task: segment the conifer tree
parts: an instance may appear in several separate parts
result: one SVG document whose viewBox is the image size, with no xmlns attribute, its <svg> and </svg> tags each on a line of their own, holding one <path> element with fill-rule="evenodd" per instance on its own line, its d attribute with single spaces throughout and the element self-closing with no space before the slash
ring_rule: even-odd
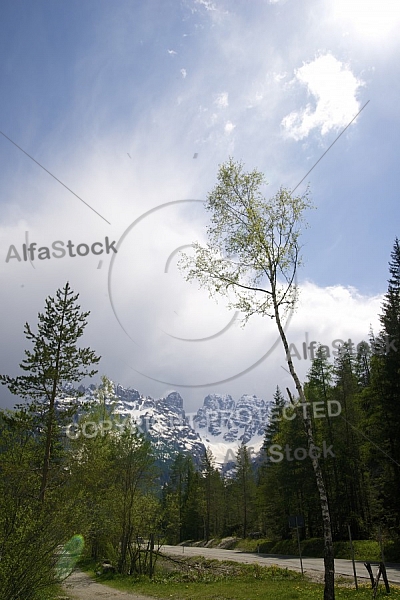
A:
<svg viewBox="0 0 400 600">
<path fill-rule="evenodd" d="M 239 515 L 243 538 L 246 538 L 255 519 L 256 495 L 256 489 L 255 478 L 249 452 L 245 444 L 242 443 L 237 452 L 237 470 L 235 479 L 237 492 Z"/>
<path fill-rule="evenodd" d="M 207 448 L 202 458 L 200 467 L 203 479 L 203 502 L 202 502 L 204 526 L 204 538 L 208 541 L 211 535 L 217 534 L 218 519 L 217 514 L 221 507 L 217 505 L 221 490 L 219 474 L 215 467 L 215 460 L 210 448 Z"/>
<path fill-rule="evenodd" d="M 41 426 L 45 433 L 45 442 L 39 498 L 43 504 L 48 483 L 52 446 L 57 426 L 57 417 L 55 403 L 57 396 L 61 393 L 63 385 L 68 382 L 76 382 L 85 376 L 92 376 L 98 371 L 90 370 L 90 366 L 99 362 L 100 358 L 89 348 L 77 348 L 77 342 L 84 332 L 89 312 L 80 312 L 80 307 L 76 302 L 80 294 L 74 295 L 68 282 L 63 289 L 57 289 L 56 298 L 49 296 L 45 302 L 45 312 L 38 314 L 37 333 L 34 333 L 29 324 L 25 324 L 24 332 L 26 337 L 33 345 L 33 350 L 25 350 L 25 358 L 19 366 L 26 374 L 13 378 L 7 375 L 0 375 L 0 382 L 8 387 L 11 393 L 31 401 L 29 408 L 30 412 L 40 414 L 43 420 Z"/>
<path fill-rule="evenodd" d="M 265 434 L 263 446 L 264 450 L 265 450 L 273 443 L 274 437 L 279 431 L 279 425 L 283 417 L 281 412 L 287 403 L 278 385 L 273 396 L 273 403 L 272 407 L 271 416 L 265 431 Z"/>
<path fill-rule="evenodd" d="M 382 329 L 375 345 L 372 379 L 375 390 L 375 404 L 372 411 L 376 414 L 375 424 L 378 444 L 381 450 L 380 455 L 375 452 L 376 460 L 380 465 L 380 484 L 379 495 L 382 500 L 386 522 L 400 534 L 400 517 L 398 508 L 400 504 L 400 441 L 399 437 L 400 423 L 400 243 L 396 237 L 389 264 L 390 277 L 388 283 L 388 290 L 385 295 L 380 318 Z"/>
</svg>

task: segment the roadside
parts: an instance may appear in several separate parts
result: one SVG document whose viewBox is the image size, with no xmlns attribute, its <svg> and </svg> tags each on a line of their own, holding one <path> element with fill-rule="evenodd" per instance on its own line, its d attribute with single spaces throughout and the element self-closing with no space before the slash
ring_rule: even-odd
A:
<svg viewBox="0 0 400 600">
<path fill-rule="evenodd" d="M 305 578 L 293 570 L 276 566 L 262 566 L 263 560 L 252 560 L 251 555 L 238 552 L 229 552 L 230 556 L 237 556 L 236 560 L 223 561 L 201 558 L 197 550 L 197 556 L 173 556 L 169 558 L 160 557 L 159 572 L 151 582 L 146 578 L 137 581 L 108 574 L 98 579 L 103 583 L 96 582 L 77 569 L 64 584 L 65 593 L 68 593 L 68 600 L 149 600 L 156 598 L 164 598 L 170 600 L 202 600 L 209 598 L 247 600 L 285 600 L 289 597 L 295 597 L 301 600 L 308 600 L 320 598 L 323 591 L 322 582 L 316 581 L 322 574 L 318 572 L 308 572 Z M 351 600 L 357 596 L 358 600 L 371 598 L 370 584 L 366 582 L 362 582 L 357 593 L 352 582 L 347 578 L 337 578 L 336 587 L 341 598 Z M 400 600 L 400 588 L 392 586 L 391 595 Z M 67 600 L 65 596 L 60 595 L 57 600 Z M 255 559 L 263 558 L 254 556 Z"/>
<path fill-rule="evenodd" d="M 238 550 L 231 550 L 211 548 L 184 546 L 169 546 L 167 545 L 162 548 L 163 553 L 175 556 L 202 556 L 209 559 L 228 560 L 244 563 L 258 563 L 266 566 L 277 565 L 281 567 L 296 571 L 300 571 L 300 562 L 298 557 L 245 552 Z M 323 559 L 304 557 L 303 562 L 304 572 L 315 580 L 318 580 L 317 572 L 323 574 L 324 570 Z M 353 577 L 352 562 L 345 559 L 335 559 L 335 575 L 342 576 Z M 400 586 L 400 564 L 387 564 L 386 566 L 389 582 Z M 356 569 L 358 579 L 365 582 L 369 581 L 369 576 L 363 562 L 356 560 Z M 374 573 L 377 571 L 377 563 L 371 563 Z"/>
<path fill-rule="evenodd" d="M 68 594 L 68 598 L 79 600 L 136 600 L 152 600 L 151 597 L 137 594 L 119 591 L 108 586 L 94 582 L 88 575 L 79 570 L 74 570 L 72 574 L 65 580 L 62 587 L 64 591 Z"/>
</svg>

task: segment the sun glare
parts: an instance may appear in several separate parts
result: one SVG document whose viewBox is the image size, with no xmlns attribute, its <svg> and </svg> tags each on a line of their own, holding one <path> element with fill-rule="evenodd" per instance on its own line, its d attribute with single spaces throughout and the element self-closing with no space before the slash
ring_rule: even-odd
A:
<svg viewBox="0 0 400 600">
<path fill-rule="evenodd" d="M 395 32 L 400 21 L 400 0 L 334 0 L 333 7 L 334 18 L 342 21 L 348 26 L 357 34 L 370 39 L 381 39 Z"/>
</svg>

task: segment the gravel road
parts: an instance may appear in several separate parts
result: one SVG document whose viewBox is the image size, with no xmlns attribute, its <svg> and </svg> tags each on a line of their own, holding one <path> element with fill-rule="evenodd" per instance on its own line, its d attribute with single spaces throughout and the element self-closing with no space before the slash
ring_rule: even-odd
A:
<svg viewBox="0 0 400 600">
<path fill-rule="evenodd" d="M 96 583 L 84 573 L 76 569 L 65 581 L 63 584 L 63 588 L 70 598 L 78 600 L 155 600 L 147 596 L 131 593 L 119 591 L 105 585 Z"/>
</svg>

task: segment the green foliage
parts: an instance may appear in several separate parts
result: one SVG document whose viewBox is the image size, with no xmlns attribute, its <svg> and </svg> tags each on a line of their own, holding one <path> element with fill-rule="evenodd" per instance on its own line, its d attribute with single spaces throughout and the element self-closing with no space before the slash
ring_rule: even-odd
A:
<svg viewBox="0 0 400 600">
<path fill-rule="evenodd" d="M 376 453 L 376 448 L 369 448 L 370 468 L 374 469 L 377 482 L 377 500 L 381 507 L 382 519 L 392 533 L 400 534 L 400 515 L 399 511 L 400 499 L 400 443 L 399 439 L 400 417 L 400 243 L 396 237 L 391 256 L 389 267 L 390 275 L 388 289 L 384 299 L 380 320 L 382 329 L 375 341 L 375 348 L 374 359 L 371 365 L 371 392 L 367 410 L 368 422 L 371 432 L 372 441 L 378 445 L 380 452 Z"/>
<path fill-rule="evenodd" d="M 266 183 L 263 174 L 255 169 L 245 173 L 242 163 L 230 159 L 220 166 L 217 177 L 218 183 L 208 195 L 206 207 L 211 217 L 211 225 L 207 228 L 208 243 L 206 247 L 194 242 L 195 256 L 183 255 L 179 267 L 185 271 L 188 280 L 196 279 L 200 284 L 208 289 L 211 295 L 218 294 L 228 295 L 231 308 L 242 311 L 245 323 L 253 314 L 276 316 L 276 307 L 286 309 L 294 307 L 297 296 L 297 287 L 294 282 L 295 271 L 300 262 L 299 238 L 304 211 L 311 206 L 307 193 L 301 197 L 292 196 L 288 190 L 281 188 L 270 200 L 264 197 L 262 190 Z"/>
<path fill-rule="evenodd" d="M 73 534 L 76 523 L 75 515 L 76 510 L 74 501 L 58 487 L 52 489 L 44 507 L 38 496 L 41 478 L 40 462 L 43 448 L 40 437 L 36 435 L 32 425 L 33 419 L 26 412 L 0 413 L 0 527 L 0 597 L 4 600 L 42 600 L 58 580 L 57 565 L 58 551 Z M 59 483 L 64 478 L 60 476 Z"/>
<path fill-rule="evenodd" d="M 308 190 L 304 196 L 293 196 L 291 192 L 282 188 L 270 199 L 264 198 L 261 189 L 265 183 L 263 174 L 257 170 L 247 173 L 243 171 L 243 165 L 230 160 L 219 167 L 218 183 L 208 196 L 206 208 L 211 213 L 211 225 L 207 228 L 208 243 L 206 247 L 194 243 L 195 257 L 183 257 L 181 264 L 189 281 L 195 279 L 212 294 L 228 295 L 230 308 L 234 308 L 242 313 L 245 324 L 252 315 L 269 316 L 275 320 L 286 355 L 289 369 L 301 403 L 306 403 L 303 387 L 294 367 L 282 321 L 282 314 L 295 307 L 298 289 L 295 280 L 297 269 L 301 263 L 299 242 L 304 210 L 309 209 Z M 314 454 L 311 461 L 318 490 L 325 543 L 325 600 L 334 600 L 333 555 L 331 523 L 327 495 L 319 458 Z M 303 418 L 308 448 L 315 447 L 310 419 L 305 414 Z"/>
<path fill-rule="evenodd" d="M 230 496 L 231 526 L 236 524 L 236 530 L 242 537 L 246 537 L 249 531 L 253 530 L 256 519 L 256 485 L 255 476 L 251 462 L 248 449 L 244 443 L 237 450 L 236 461 L 236 474 L 232 481 L 228 483 L 228 495 Z"/>
<path fill-rule="evenodd" d="M 143 438 L 132 424 L 131 427 L 97 427 L 97 435 L 90 437 L 80 436 L 70 442 L 70 465 L 74 495 L 79 498 L 82 509 L 82 526 L 86 533 L 89 553 L 94 560 L 105 558 L 112 561 L 118 571 L 123 573 L 146 572 L 148 565 L 143 562 L 143 551 L 141 540 L 148 540 L 150 535 L 159 533 L 161 518 L 160 504 L 153 493 L 154 483 L 156 474 L 153 468 L 154 458 L 151 452 L 150 443 Z M 78 424 L 80 429 L 86 423 L 104 423 L 104 416 L 112 422 L 119 416 L 112 413 L 105 415 L 104 408 L 104 396 L 112 393 L 109 381 L 103 377 L 103 385 L 101 393 L 98 397 L 99 403 L 81 418 Z"/>
<path fill-rule="evenodd" d="M 45 313 L 38 313 L 38 320 L 37 333 L 33 332 L 29 324 L 25 324 L 24 332 L 27 339 L 33 343 L 33 349 L 24 351 L 26 358 L 20 363 L 20 368 L 29 374 L 12 378 L 6 375 L 0 375 L 0 382 L 8 387 L 12 394 L 47 405 L 54 401 L 56 395 L 61 393 L 63 383 L 79 381 L 84 376 L 93 376 L 97 370 L 90 370 L 90 365 L 98 363 L 100 359 L 90 348 L 77 348 L 76 343 L 83 334 L 89 312 L 80 312 L 80 307 L 76 304 L 79 294 L 74 295 L 68 283 L 62 289 L 57 290 L 55 298 L 49 296 L 45 301 L 46 307 Z"/>
<path fill-rule="evenodd" d="M 46 312 L 38 314 L 38 333 L 34 333 L 27 322 L 24 332 L 28 340 L 33 343 L 33 351 L 25 350 L 26 359 L 20 364 L 20 368 L 29 374 L 12 378 L 7 375 L 0 375 L 0 383 L 7 386 L 12 393 L 30 401 L 26 409 L 35 416 L 39 430 L 45 439 L 42 466 L 42 475 L 39 496 L 43 504 L 51 473 L 51 457 L 57 441 L 57 436 L 62 416 L 69 414 L 65 409 L 56 411 L 55 402 L 57 396 L 61 394 L 63 384 L 78 381 L 81 377 L 94 375 L 97 371 L 90 370 L 90 366 L 99 362 L 100 358 L 89 348 L 78 348 L 76 343 L 83 334 L 89 312 L 80 313 L 80 307 L 76 304 L 79 294 L 74 295 L 67 281 L 63 289 L 56 290 L 56 298 L 50 297 L 46 299 Z"/>
<path fill-rule="evenodd" d="M 198 469 L 195 469 L 191 455 L 177 454 L 170 471 L 170 479 L 163 489 L 163 505 L 164 509 L 163 526 L 169 543 L 178 543 L 188 539 L 197 540 L 204 539 L 208 540 L 216 536 L 224 527 L 226 513 L 223 481 L 214 464 L 214 458 L 210 450 L 206 450 Z"/>
<path fill-rule="evenodd" d="M 104 377 L 89 412 L 79 417 L 78 428 L 91 421 L 98 424 L 97 435 L 70 439 L 62 435 L 63 418 L 53 408 L 61 383 L 89 373 L 89 363 L 99 360 L 89 349 L 80 352 L 74 343 L 82 334 L 88 313 L 81 313 L 68 286 L 46 301 L 46 314 L 40 315 L 37 335 L 26 325 L 26 336 L 35 344 L 21 367 L 31 374 L 13 379 L 2 375 L 1 382 L 33 402 L 13 412 L 0 412 L 0 597 L 5 600 L 47 600 L 56 586 L 63 547 L 78 534 L 84 537 L 87 555 L 98 562 L 108 558 L 119 572 L 112 580 L 125 586 L 123 574 L 135 579 L 136 585 L 175 597 L 206 597 L 206 589 L 219 597 L 251 598 L 249 582 L 268 581 L 268 587 L 251 588 L 253 594 L 271 592 L 271 598 L 319 598 L 322 590 L 303 581 L 287 587 L 285 577 L 278 572 L 268 575 L 257 566 L 248 571 L 222 566 L 220 571 L 201 559 L 177 574 L 160 570 L 153 582 L 144 584 L 143 574 L 153 575 L 155 558 L 149 547 L 154 535 L 156 550 L 159 533 L 175 544 L 183 540 L 209 540 L 231 534 L 244 535 L 256 530 L 269 538 L 232 541 L 241 550 L 298 555 L 297 541 L 288 525 L 288 515 L 303 514 L 306 526 L 300 530 L 303 555 L 322 556 L 324 545 L 319 496 L 311 461 L 264 461 L 255 471 L 245 445 L 238 449 L 236 474 L 225 481 L 217 470 L 209 449 L 197 468 L 190 456 L 177 455 L 161 495 L 151 445 L 137 433 L 136 426 L 124 427 L 112 408 L 114 391 L 111 382 Z M 318 348 L 304 387 L 308 405 L 297 404 L 291 408 L 292 420 L 279 418 L 287 403 L 278 387 L 273 398 L 278 420 L 270 422 L 265 434 L 265 459 L 272 444 L 308 447 L 303 415 L 306 410 L 315 444 L 320 446 L 324 440 L 333 446 L 336 455 L 320 461 L 328 498 L 337 558 L 350 558 L 347 525 L 351 524 L 356 560 L 380 560 L 379 530 L 382 534 L 385 557 L 387 561 L 400 561 L 399 471 L 400 373 L 400 329 L 400 246 L 396 239 L 390 266 L 391 277 L 381 319 L 382 330 L 377 337 L 370 336 L 370 349 L 362 343 L 355 355 L 345 343 L 333 365 L 322 348 Z M 263 217 L 260 191 L 261 179 L 254 174 L 254 187 L 239 167 L 236 180 L 233 176 L 233 161 L 208 200 L 228 215 L 228 229 L 217 219 L 212 222 L 210 235 L 222 234 L 220 252 L 248 260 L 253 256 L 245 251 L 240 255 L 240 244 L 254 242 L 254 248 L 262 249 L 260 228 Z M 233 230 L 241 201 L 243 224 L 254 226 L 253 239 L 241 230 L 224 246 Z M 240 193 L 232 205 L 224 194 L 232 182 Z M 341 415 L 329 417 L 329 402 L 340 404 Z M 311 405 L 317 401 L 326 418 L 315 417 Z M 262 256 L 274 266 L 274 250 Z M 337 588 L 336 597 L 351 597 L 351 593 Z M 100 427 L 107 419 L 116 427 Z M 387 344 L 388 334 L 396 341 Z M 274 220 L 274 228 L 284 225 Z M 232 282 L 222 282 L 227 290 Z M 276 279 L 282 282 L 282 270 Z"/>
</svg>

